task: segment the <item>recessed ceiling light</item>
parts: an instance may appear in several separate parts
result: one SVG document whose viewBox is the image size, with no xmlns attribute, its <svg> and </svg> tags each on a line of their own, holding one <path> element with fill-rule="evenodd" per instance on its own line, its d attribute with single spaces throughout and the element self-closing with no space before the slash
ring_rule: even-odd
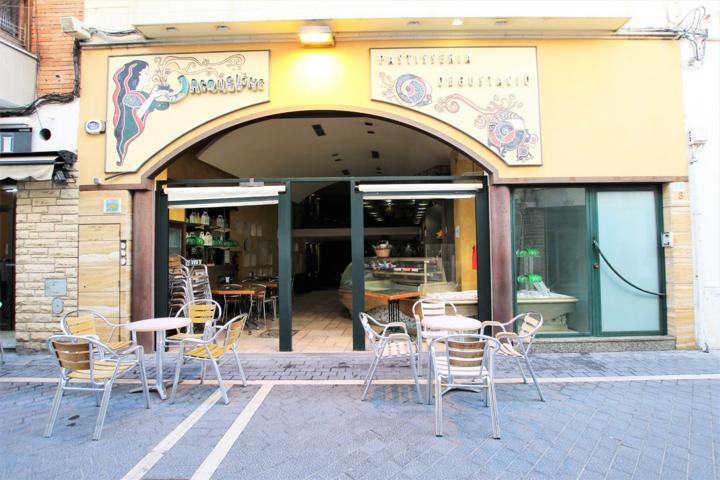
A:
<svg viewBox="0 0 720 480">
<path fill-rule="evenodd" d="M 365 124 L 363 125 L 368 126 L 373 126 L 373 122 L 368 121 L 363 123 Z"/>
<path fill-rule="evenodd" d="M 368 130 L 367 133 L 369 134 L 373 134 L 376 132 L 372 130 Z"/>
<path fill-rule="evenodd" d="M 454 26 L 461 26 L 465 23 L 464 22 L 463 20 L 459 18 L 456 18 L 452 20 L 451 25 Z"/>
<path fill-rule="evenodd" d="M 332 153 L 331 156 L 335 157 L 339 156 L 339 153 Z"/>
<path fill-rule="evenodd" d="M 411 20 L 413 21 L 408 21 L 407 24 L 408 27 L 419 27 L 421 24 L 421 22 L 416 20 Z"/>
<path fill-rule="evenodd" d="M 178 31 L 178 28 L 174 26 L 169 26 L 167 27 L 166 28 L 166 32 L 173 33 Z"/>
<path fill-rule="evenodd" d="M 508 21 L 510 20 L 503 18 L 499 18 L 495 19 L 495 25 L 504 25 L 510 22 Z"/>
<path fill-rule="evenodd" d="M 216 28 L 216 30 L 221 31 L 228 31 L 230 28 L 226 25 L 217 25 Z"/>
<path fill-rule="evenodd" d="M 339 162 L 343 160 L 340 158 L 334 158 L 335 163 L 336 162 Z"/>
</svg>

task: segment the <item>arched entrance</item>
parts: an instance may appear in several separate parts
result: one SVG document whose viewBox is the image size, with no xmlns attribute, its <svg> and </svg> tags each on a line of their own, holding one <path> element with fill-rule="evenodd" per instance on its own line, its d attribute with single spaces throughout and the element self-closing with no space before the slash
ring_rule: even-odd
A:
<svg viewBox="0 0 720 480">
<path fill-rule="evenodd" d="M 205 131 L 194 143 L 172 157 L 159 161 L 145 173 L 146 179 L 167 175 L 168 180 L 159 181 L 155 202 L 155 316 L 161 315 L 167 303 L 167 288 L 168 202 L 162 187 L 179 188 L 247 184 L 282 185 L 286 188 L 277 199 L 277 270 L 269 273 L 279 275 L 279 350 L 292 350 L 293 311 L 292 281 L 294 260 L 293 241 L 293 209 L 314 190 L 305 187 L 314 184 L 342 183 L 348 196 L 350 224 L 340 227 L 347 230 L 348 243 L 352 243 L 352 264 L 365 266 L 367 245 L 365 225 L 378 220 L 367 212 L 373 202 L 416 202 L 416 198 L 432 199 L 438 205 L 443 202 L 449 214 L 437 231 L 429 232 L 454 248 L 465 238 L 478 252 L 472 287 L 477 293 L 477 313 L 481 319 L 491 318 L 490 291 L 490 249 L 487 177 L 493 171 L 476 166 L 483 159 L 475 153 L 471 158 L 456 140 L 440 134 L 431 136 L 423 125 L 404 123 L 395 118 L 351 112 L 321 110 L 276 114 L 233 122 L 209 135 Z M 282 170 L 267 169 L 270 158 L 256 159 L 255 164 L 223 160 L 222 154 L 228 152 L 227 144 L 247 147 L 250 142 L 262 142 L 269 129 L 281 132 L 277 138 L 274 151 L 290 155 L 296 148 L 291 144 L 303 135 L 294 135 L 292 128 L 299 128 L 311 138 L 328 138 L 355 126 L 363 128 L 361 145 L 350 139 L 353 135 L 338 135 L 347 140 L 330 145 L 323 144 L 325 159 L 339 174 L 331 175 L 321 162 L 309 162 L 298 171 L 294 158 L 277 163 Z M 364 349 L 363 335 L 356 314 L 365 309 L 364 268 L 352 269 L 352 348 L 358 350 Z M 186 162 L 185 153 L 191 150 L 201 166 L 224 172 L 224 176 L 175 174 L 172 164 Z M 450 283 L 468 276 L 468 272 L 460 272 L 471 260 L 469 245 L 467 252 L 447 263 L 453 270 Z M 472 232 L 452 217 L 461 202 L 472 205 Z M 435 147 L 446 156 L 446 170 L 431 167 L 433 160 L 426 152 Z M 404 169 L 397 169 L 403 151 L 413 152 L 413 145 L 428 143 L 408 159 Z M 459 192 L 459 183 L 476 182 L 477 190 Z M 413 270 L 421 267 L 403 264 L 391 268 Z M 359 149 L 367 152 L 367 163 L 357 157 Z M 384 140 L 380 132 L 384 129 L 391 130 Z M 404 281 L 419 271 L 409 271 L 404 277 Z M 379 184 L 385 187 L 382 191 L 373 191 Z M 345 147 L 345 153 L 331 151 Z M 308 152 L 309 159 L 318 153 Z M 199 168 L 189 168 L 193 172 L 199 172 Z M 428 196 L 428 187 L 435 193 Z M 303 168 L 310 173 L 302 176 Z M 304 192 L 293 198 L 297 191 Z M 380 167 L 381 159 L 387 162 Z"/>
</svg>

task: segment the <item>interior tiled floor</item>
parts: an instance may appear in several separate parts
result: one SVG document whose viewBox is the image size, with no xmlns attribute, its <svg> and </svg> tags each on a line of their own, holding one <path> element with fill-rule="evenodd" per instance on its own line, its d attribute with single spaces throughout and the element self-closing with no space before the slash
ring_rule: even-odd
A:
<svg viewBox="0 0 720 480">
<path fill-rule="evenodd" d="M 293 328 L 296 332 L 293 338 L 293 352 L 347 352 L 352 351 L 352 325 L 351 318 L 347 310 L 339 301 L 337 289 L 335 289 L 316 291 L 295 295 L 293 302 Z M 279 350 L 277 337 L 264 337 L 264 326 L 262 318 L 259 322 L 260 330 L 256 330 L 252 325 L 244 332 L 240 349 L 244 352 L 275 352 Z M 278 322 L 272 320 L 270 312 L 268 312 L 268 330 L 278 330 Z"/>
</svg>

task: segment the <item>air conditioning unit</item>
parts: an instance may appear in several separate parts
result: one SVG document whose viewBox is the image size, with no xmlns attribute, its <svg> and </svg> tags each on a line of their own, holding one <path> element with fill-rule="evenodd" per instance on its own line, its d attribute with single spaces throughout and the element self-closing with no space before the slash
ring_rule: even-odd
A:
<svg viewBox="0 0 720 480">
<path fill-rule="evenodd" d="M 32 128 L 25 125 L 0 125 L 0 153 L 24 153 L 32 151 Z"/>
</svg>

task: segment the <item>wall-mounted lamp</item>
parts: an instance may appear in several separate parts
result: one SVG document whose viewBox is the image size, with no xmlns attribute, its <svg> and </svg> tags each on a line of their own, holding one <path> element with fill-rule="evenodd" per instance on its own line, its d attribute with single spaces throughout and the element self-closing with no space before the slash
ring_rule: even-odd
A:
<svg viewBox="0 0 720 480">
<path fill-rule="evenodd" d="M 299 35 L 301 43 L 304 47 L 315 48 L 330 47 L 334 47 L 334 37 L 330 27 L 325 25 L 318 25 L 314 26 L 307 26 L 301 27 Z"/>
</svg>

